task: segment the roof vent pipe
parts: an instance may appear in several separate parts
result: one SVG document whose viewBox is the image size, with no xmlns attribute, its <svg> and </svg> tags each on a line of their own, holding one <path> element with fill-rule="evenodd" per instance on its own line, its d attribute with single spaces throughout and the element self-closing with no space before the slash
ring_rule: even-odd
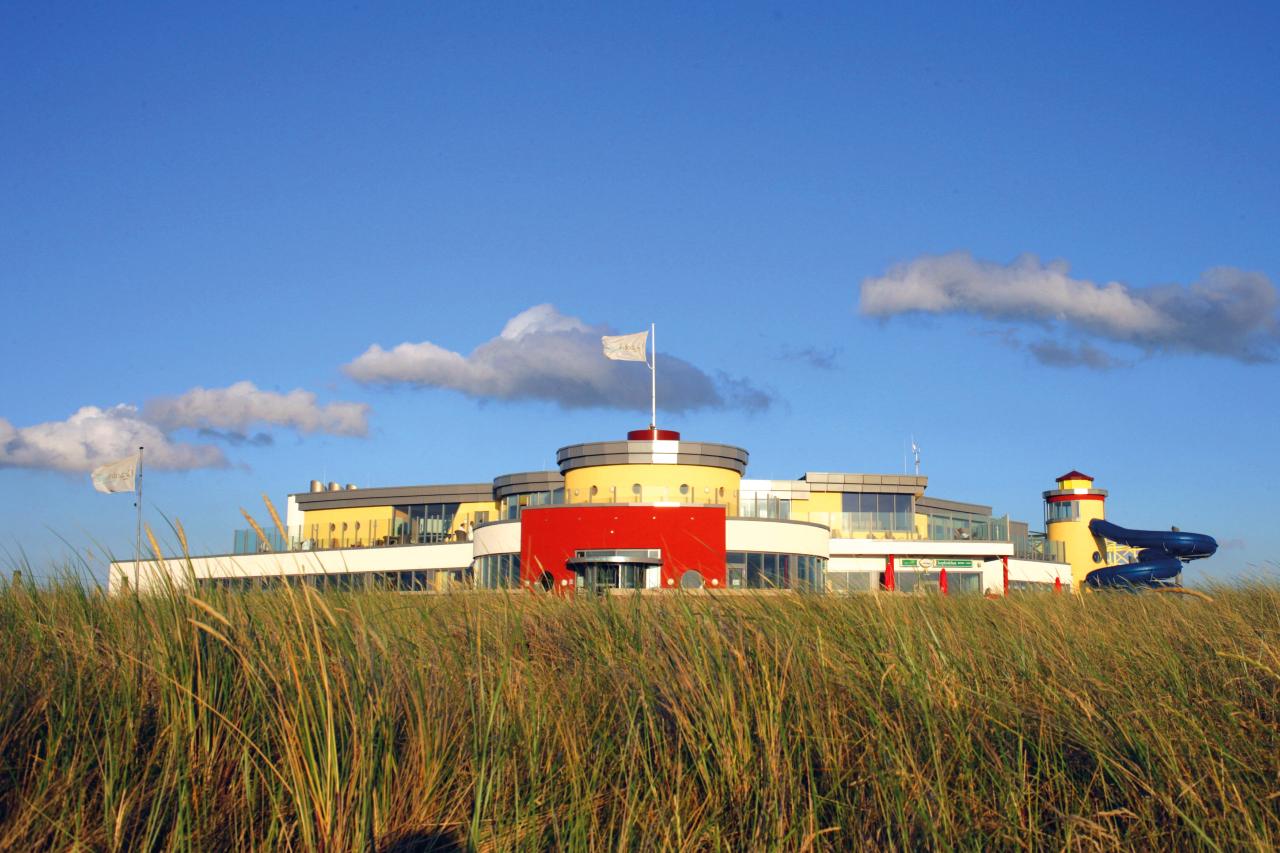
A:
<svg viewBox="0 0 1280 853">
<path fill-rule="evenodd" d="M 353 483 L 349 483 L 345 486 L 347 490 L 357 490 L 357 485 Z"/>
<path fill-rule="evenodd" d="M 312 493 L 324 492 L 324 487 L 322 481 L 314 479 L 310 481 L 309 491 Z"/>
<path fill-rule="evenodd" d="M 328 491 L 333 492 L 337 492 L 342 490 L 338 482 L 332 480 L 328 485 Z"/>
</svg>

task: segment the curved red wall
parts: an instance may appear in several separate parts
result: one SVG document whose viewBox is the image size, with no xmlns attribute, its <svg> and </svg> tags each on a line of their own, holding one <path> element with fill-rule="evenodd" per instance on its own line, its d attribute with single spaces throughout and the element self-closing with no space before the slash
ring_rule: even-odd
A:
<svg viewBox="0 0 1280 853">
<path fill-rule="evenodd" d="M 570 505 L 526 508 L 521 512 L 521 571 L 523 581 L 538 582 L 544 570 L 550 571 L 560 589 L 564 580 L 573 582 L 574 574 L 566 565 L 576 550 L 617 549 L 660 549 L 662 556 L 662 587 L 676 588 L 684 571 L 692 569 L 702 574 L 705 585 L 724 589 L 726 564 L 725 544 L 726 512 L 724 507 L 678 506 L 673 507 L 608 505 Z"/>
</svg>

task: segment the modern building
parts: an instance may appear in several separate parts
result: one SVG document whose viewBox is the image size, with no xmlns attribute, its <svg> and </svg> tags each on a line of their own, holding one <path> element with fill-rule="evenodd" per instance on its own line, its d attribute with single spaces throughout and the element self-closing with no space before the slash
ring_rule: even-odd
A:
<svg viewBox="0 0 1280 853">
<path fill-rule="evenodd" d="M 557 452 L 558 470 L 506 474 L 477 483 L 367 488 L 312 481 L 309 491 L 288 495 L 284 520 L 238 533 L 233 554 L 112 563 L 109 588 L 152 588 L 157 584 L 208 584 L 250 588 L 291 580 L 338 588 L 373 586 L 414 592 L 458 588 L 580 591 L 685 589 L 859 592 L 924 591 L 997 594 L 1020 589 L 1077 587 L 1072 551 L 1092 547 L 1047 512 L 1048 535 L 1029 531 L 1027 523 L 995 515 L 991 506 L 927 496 L 928 478 L 920 475 L 809 472 L 794 480 L 747 479 L 748 451 L 729 445 L 684 440 L 676 431 L 648 429 L 629 432 L 625 440 L 568 445 Z M 1059 481 L 1060 489 L 1075 489 L 1074 473 Z M 1066 505 L 1054 491 L 1045 506 Z"/>
</svg>

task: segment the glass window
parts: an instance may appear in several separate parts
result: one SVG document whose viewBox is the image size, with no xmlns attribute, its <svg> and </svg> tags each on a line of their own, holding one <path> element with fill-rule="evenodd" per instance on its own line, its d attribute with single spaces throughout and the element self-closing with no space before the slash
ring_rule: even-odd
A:
<svg viewBox="0 0 1280 853">
<path fill-rule="evenodd" d="M 1070 521 L 1079 519 L 1079 501 L 1062 501 L 1046 503 L 1046 509 L 1045 518 L 1046 522 L 1055 521 Z"/>
<path fill-rule="evenodd" d="M 767 586 L 774 588 L 778 588 L 784 585 L 780 581 L 779 577 L 777 555 L 773 554 L 763 554 L 763 567 L 764 581 Z"/>
</svg>

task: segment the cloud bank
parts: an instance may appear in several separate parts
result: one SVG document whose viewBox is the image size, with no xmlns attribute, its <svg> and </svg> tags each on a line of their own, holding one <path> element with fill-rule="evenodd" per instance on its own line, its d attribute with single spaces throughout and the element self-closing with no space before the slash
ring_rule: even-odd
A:
<svg viewBox="0 0 1280 853">
<path fill-rule="evenodd" d="M 1035 255 L 1023 255 L 1006 265 L 977 259 L 965 251 L 938 256 L 926 256 L 894 266 L 883 276 L 863 280 L 859 308 L 863 315 L 887 318 L 911 314 L 970 314 L 998 321 L 1057 326 L 1097 341 L 1131 345 L 1147 353 L 1182 353 L 1220 356 L 1244 362 L 1274 361 L 1280 348 L 1280 294 L 1265 274 L 1228 267 L 1213 267 L 1190 285 L 1172 284 L 1136 289 L 1119 282 L 1101 284 L 1071 276 L 1066 261 L 1041 262 Z M 1073 347 L 1049 339 L 1027 346 L 1032 355 L 1046 364 L 1113 367 L 1117 359 L 1087 342 Z"/>
<path fill-rule="evenodd" d="M 84 406 L 67 419 L 19 427 L 0 417 L 0 468 L 12 467 L 53 470 L 69 473 L 84 472 L 132 454 L 143 445 L 148 469 L 181 470 L 223 467 L 229 464 L 223 450 L 214 444 L 186 442 L 174 435 L 184 429 L 195 430 L 198 437 L 215 439 L 233 445 L 270 445 L 272 437 L 265 433 L 246 435 L 249 428 L 262 425 L 344 436 L 364 436 L 367 432 L 367 405 L 342 402 L 318 405 L 314 394 L 300 389 L 284 394 L 262 391 L 249 382 L 240 382 L 221 389 L 195 388 L 175 398 L 156 398 L 140 408 L 122 404 L 107 408 Z"/>
<path fill-rule="evenodd" d="M 167 429 L 193 428 L 212 430 L 228 430 L 241 434 L 252 425 L 263 424 L 292 428 L 305 433 L 319 432 L 343 436 L 363 436 L 367 434 L 368 404 L 341 402 L 317 405 L 315 393 L 301 389 L 283 393 L 259 390 L 252 382 L 242 381 L 225 388 L 210 389 L 196 387 L 177 397 L 156 399 L 147 403 L 144 410 L 146 419 Z"/>
<path fill-rule="evenodd" d="M 389 350 L 375 344 L 343 368 L 354 380 L 366 384 L 396 384 L 451 389 L 477 399 L 550 401 L 566 409 L 598 407 L 641 411 L 649 406 L 649 379 L 647 370 L 639 363 L 611 361 L 603 357 L 600 336 L 614 332 L 606 326 L 586 324 L 578 318 L 561 314 L 550 304 L 533 306 L 510 319 L 499 335 L 464 355 L 429 342 L 402 343 Z M 658 356 L 659 406 L 670 413 L 709 408 L 765 409 L 773 403 L 770 395 L 747 381 L 720 373 L 711 375 L 686 361 L 663 353 Z"/>
<path fill-rule="evenodd" d="M 15 427 L 8 421 L 0 418 L 0 467 L 17 467 L 55 470 L 69 473 L 89 471 L 100 465 L 135 453 L 139 445 L 146 448 L 145 463 L 148 468 L 183 470 L 226 466 L 227 461 L 221 450 L 215 446 L 177 442 L 159 427 L 142 419 L 134 406 L 119 405 L 106 409 L 90 406 L 83 407 L 64 421 L 47 422 L 26 427 Z"/>
</svg>

